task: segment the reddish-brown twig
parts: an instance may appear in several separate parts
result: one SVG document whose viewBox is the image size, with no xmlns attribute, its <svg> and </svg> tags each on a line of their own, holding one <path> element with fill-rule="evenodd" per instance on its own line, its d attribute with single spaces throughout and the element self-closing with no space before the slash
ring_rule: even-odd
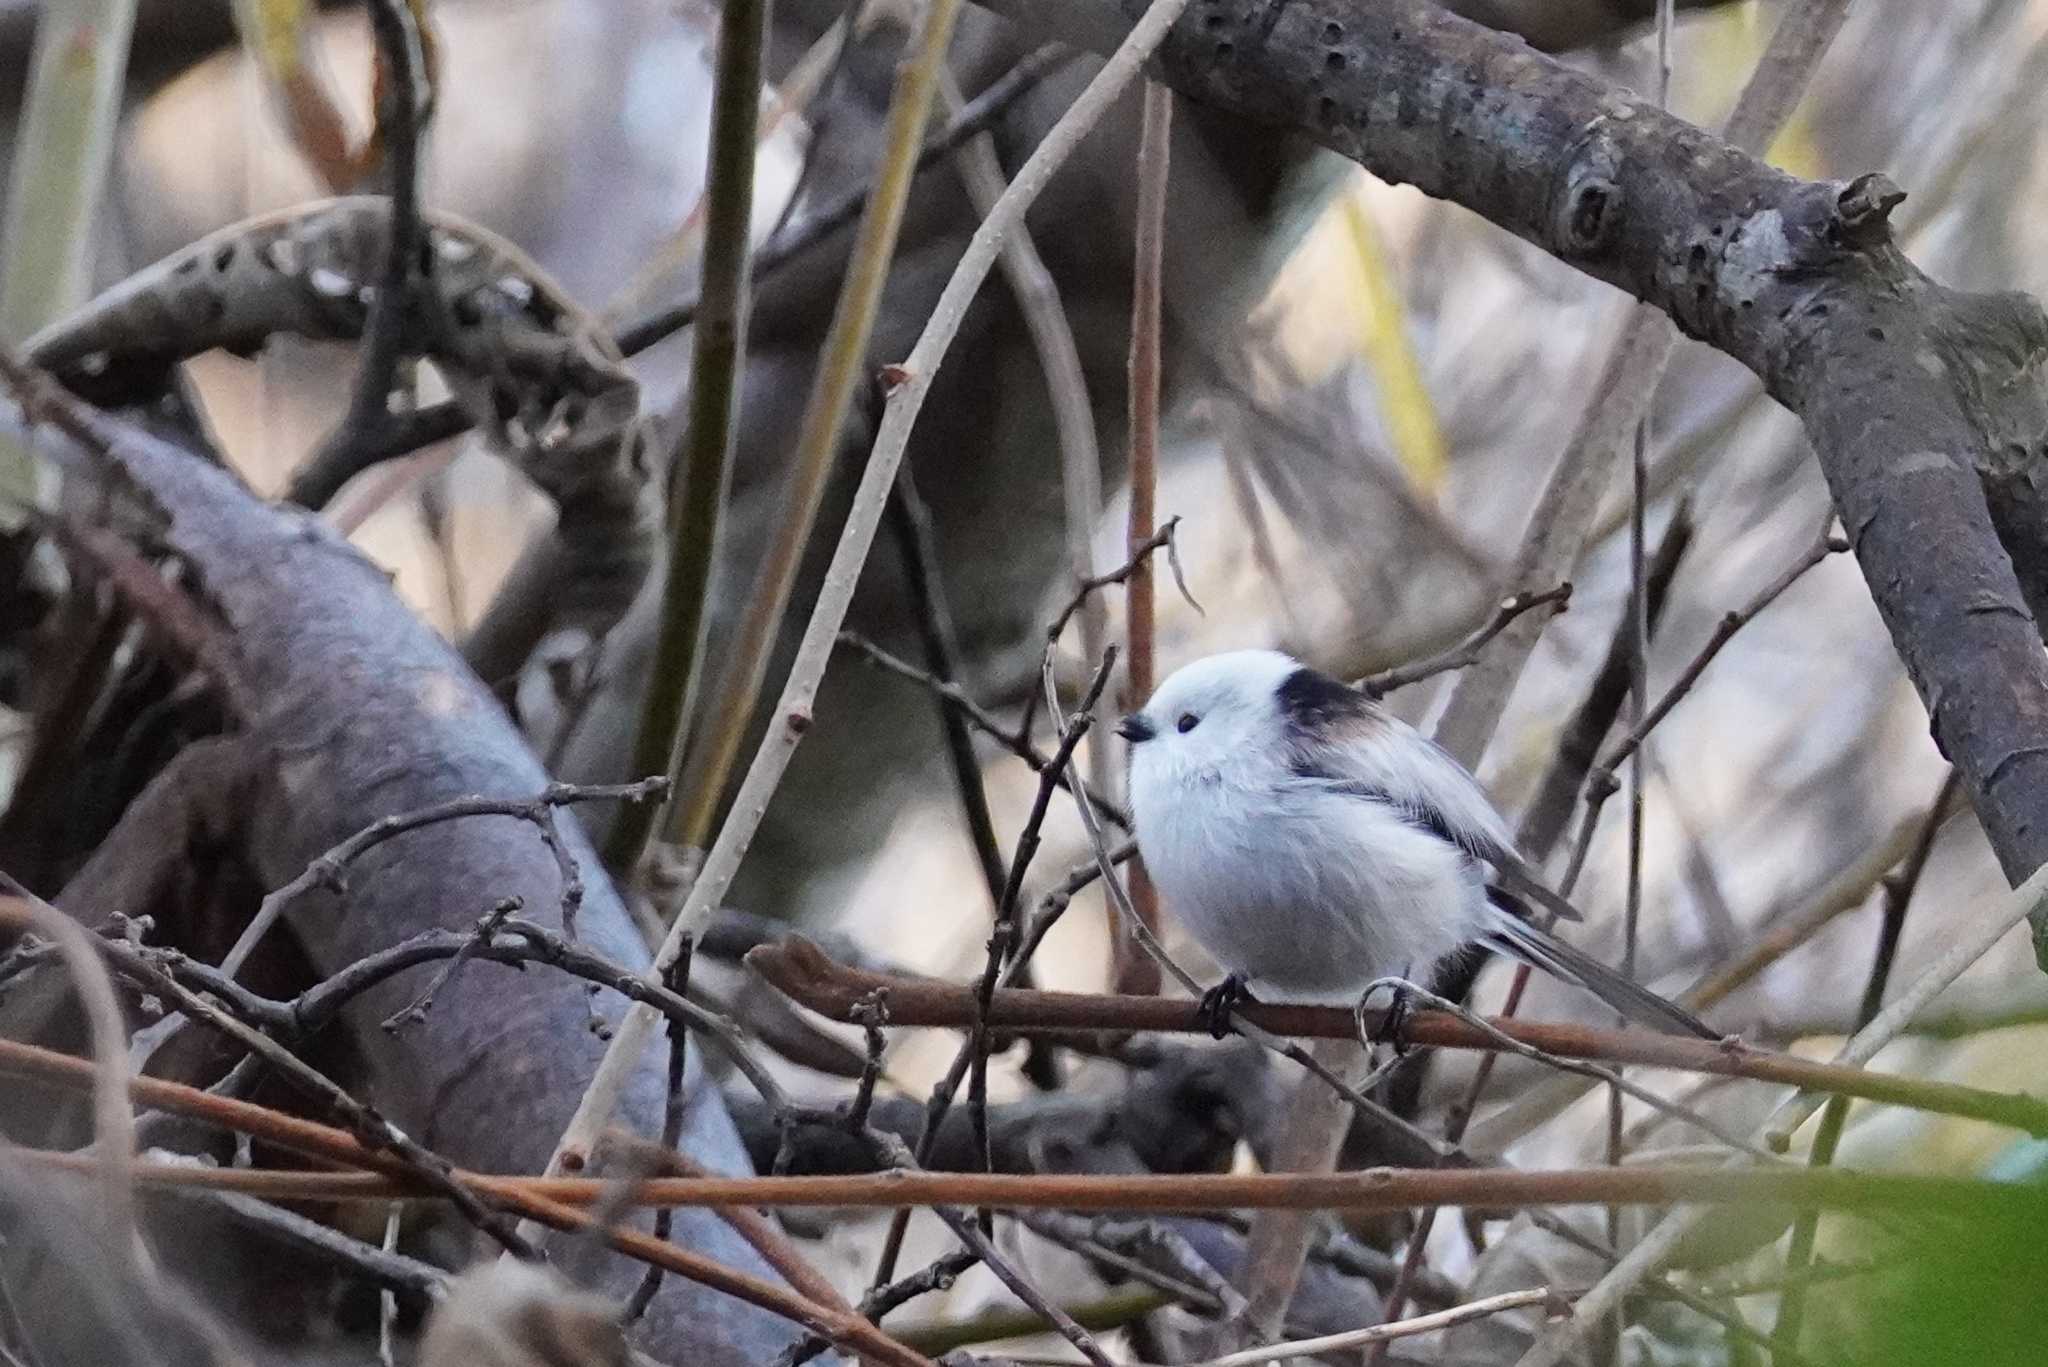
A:
<svg viewBox="0 0 2048 1367">
<path fill-rule="evenodd" d="M 997 1209 L 1192 1213 L 1271 1209 L 1388 1212 L 1435 1204 L 1493 1211 L 1572 1205 L 1804 1205 L 1849 1212 L 1913 1209 L 1955 1218 L 2048 1216 L 2048 1188 L 1961 1177 L 1800 1167 L 1647 1165 L 1537 1170 L 1502 1168 L 1379 1168 L 1324 1174 L 990 1174 L 893 1169 L 865 1174 L 769 1177 L 651 1178 L 636 1185 L 619 1204 L 629 1207 L 891 1208 L 984 1205 Z M 375 1201 L 432 1197 L 415 1174 L 397 1171 L 318 1172 L 196 1167 L 185 1163 L 139 1161 L 130 1169 L 137 1186 L 235 1191 L 280 1200 Z M 615 1183 L 593 1178 L 503 1176 L 464 1172 L 462 1181 L 521 1214 L 564 1229 L 581 1227 L 567 1216 L 619 1196 Z M 74 1154 L 15 1149 L 12 1158 L 25 1165 L 87 1171 L 94 1159 Z M 641 1235 L 612 1246 L 639 1258 L 680 1251 Z M 662 1266 L 723 1289 L 722 1274 L 668 1260 Z M 793 1293 L 776 1287 L 781 1299 L 755 1300 L 749 1289 L 733 1293 L 779 1313 L 792 1313 Z"/>
<path fill-rule="evenodd" d="M 1161 273 L 1166 244 L 1165 225 L 1173 96 L 1167 87 L 1148 81 L 1143 92 L 1140 137 L 1137 153 L 1133 288 L 1128 365 L 1128 418 L 1129 494 L 1127 538 L 1133 568 L 1126 586 L 1127 700 L 1132 708 L 1144 705 L 1156 682 L 1156 602 L 1151 562 L 1139 552 L 1154 536 L 1158 476 L 1161 367 Z M 1160 968 L 1125 936 L 1112 933 L 1111 981 L 1121 993 L 1157 993 L 1161 982 Z M 1141 861 L 1128 871 L 1128 892 L 1139 921 L 1156 936 L 1160 925 L 1158 896 Z"/>
<path fill-rule="evenodd" d="M 1563 1058 L 1650 1066 L 1776 1083 L 2008 1125 L 2033 1134 L 2048 1134 L 2048 1103 L 2031 1097 L 1822 1063 L 1750 1047 L 1734 1039 L 1708 1042 L 1646 1031 L 1497 1019 L 1489 1023 L 1511 1039 Z M 854 1002 L 878 988 L 887 989 L 893 1025 L 968 1028 L 977 1019 L 973 988 L 860 971 L 838 964 L 807 940 L 794 936 L 750 952 L 746 961 L 786 995 L 830 1018 L 848 1021 Z M 1082 1030 L 1200 1032 L 1195 1002 L 1173 999 L 1000 989 L 989 998 L 985 1018 L 988 1028 L 1021 1033 Z M 1303 1038 L 1351 1039 L 1355 1031 L 1352 1012 L 1342 1008 L 1253 1004 L 1240 1009 L 1244 1018 L 1275 1034 Z M 1441 1013 L 1424 1011 L 1413 1014 L 1404 1033 L 1407 1042 L 1430 1047 L 1496 1050 L 1502 1046 L 1485 1032 Z"/>
</svg>

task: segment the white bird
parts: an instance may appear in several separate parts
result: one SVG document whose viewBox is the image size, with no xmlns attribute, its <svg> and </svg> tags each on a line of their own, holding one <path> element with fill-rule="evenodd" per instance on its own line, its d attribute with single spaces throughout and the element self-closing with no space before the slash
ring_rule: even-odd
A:
<svg viewBox="0 0 2048 1367">
<path fill-rule="evenodd" d="M 1423 975 L 1447 955 L 1473 942 L 1533 965 L 1587 990 L 1632 1019 L 1661 1029 L 1719 1038 L 1696 1017 L 1528 922 L 1530 901 L 1577 921 L 1578 913 L 1542 883 L 1514 848 L 1511 833 L 1474 778 L 1446 752 L 1363 694 L 1276 651 L 1250 650 L 1207 657 L 1175 671 L 1117 730 L 1131 744 L 1130 801 L 1140 853 L 1166 904 L 1231 976 L 1204 1003 L 1219 1031 L 1233 1000 L 1249 991 L 1293 1001 L 1349 1004 L 1378 977 Z"/>
</svg>

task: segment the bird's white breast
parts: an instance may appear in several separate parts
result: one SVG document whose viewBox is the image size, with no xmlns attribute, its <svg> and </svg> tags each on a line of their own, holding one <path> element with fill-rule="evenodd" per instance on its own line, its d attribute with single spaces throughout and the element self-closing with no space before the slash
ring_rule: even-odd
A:
<svg viewBox="0 0 2048 1367">
<path fill-rule="evenodd" d="M 1276 1000 L 1349 1001 L 1371 979 L 1390 974 L 1422 975 L 1439 959 L 1475 935 L 1485 909 L 1483 879 L 1470 861 L 1431 832 L 1419 829 L 1390 804 L 1301 781 L 1282 769 L 1188 770 L 1146 763 L 1142 753 L 1133 768 L 1132 803 L 1141 850 L 1165 904 L 1227 970 L 1246 975 L 1255 991 Z"/>
</svg>

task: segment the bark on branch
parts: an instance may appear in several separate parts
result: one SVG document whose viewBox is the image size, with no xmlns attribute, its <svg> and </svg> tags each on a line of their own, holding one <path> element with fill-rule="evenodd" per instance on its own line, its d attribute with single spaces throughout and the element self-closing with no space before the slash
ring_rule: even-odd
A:
<svg viewBox="0 0 2048 1367">
<path fill-rule="evenodd" d="M 2048 858 L 2048 663 L 2036 619 L 2048 611 L 2048 559 L 2036 486 L 2048 447 L 2048 318 L 2029 296 L 1954 292 L 1927 278 L 1893 244 L 1886 220 L 1901 193 L 1880 175 L 1841 184 L 1797 180 L 1631 94 L 1422 0 L 1293 0 L 1279 11 L 1199 0 L 1159 51 L 1160 74 L 1186 96 L 1266 124 L 1298 129 L 1383 177 L 1463 205 L 1583 271 L 1666 311 L 1681 330 L 1744 363 L 1805 425 L 1879 610 L 2010 881 L 2017 883 Z M 1053 12 L 1015 0 L 987 0 L 999 12 L 1035 11 L 1040 25 L 1086 15 L 1075 37 L 1137 1 L 1067 0 Z"/>
</svg>

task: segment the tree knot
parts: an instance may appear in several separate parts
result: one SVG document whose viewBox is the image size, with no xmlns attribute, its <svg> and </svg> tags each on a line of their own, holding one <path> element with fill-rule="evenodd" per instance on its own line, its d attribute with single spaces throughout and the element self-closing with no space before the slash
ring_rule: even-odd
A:
<svg viewBox="0 0 2048 1367">
<path fill-rule="evenodd" d="M 1836 196 L 1834 235 L 1841 245 L 1851 248 L 1867 247 L 1889 239 L 1889 215 L 1906 197 L 1906 192 L 1881 173 L 1868 173 L 1853 180 Z"/>
<path fill-rule="evenodd" d="M 1554 207 L 1552 229 L 1558 252 L 1567 259 L 1582 259 L 1603 253 L 1615 239 L 1620 228 L 1622 194 L 1618 181 L 1621 153 L 1606 130 L 1604 117 L 1587 126 L 1578 153 L 1572 157 L 1565 172 L 1560 195 Z"/>
</svg>

